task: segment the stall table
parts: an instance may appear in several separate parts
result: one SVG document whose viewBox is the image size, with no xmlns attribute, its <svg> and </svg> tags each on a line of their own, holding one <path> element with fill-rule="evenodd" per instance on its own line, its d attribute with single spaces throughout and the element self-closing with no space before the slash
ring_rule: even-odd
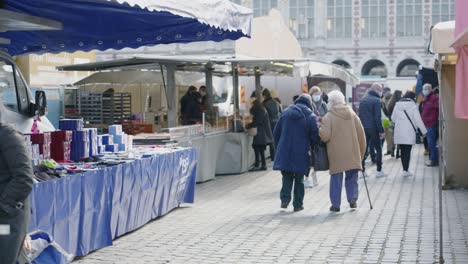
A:
<svg viewBox="0 0 468 264">
<path fill-rule="evenodd" d="M 30 198 L 31 204 L 31 219 L 29 228 L 30 232 L 41 230 L 51 234 L 57 243 L 69 253 L 78 256 L 83 256 L 92 251 L 111 245 L 114 238 L 139 228 L 151 220 L 166 214 L 183 203 L 194 203 L 197 160 L 195 150 L 191 148 L 178 148 L 170 152 L 110 167 L 68 176 L 57 180 L 39 183 L 35 184 Z"/>
</svg>

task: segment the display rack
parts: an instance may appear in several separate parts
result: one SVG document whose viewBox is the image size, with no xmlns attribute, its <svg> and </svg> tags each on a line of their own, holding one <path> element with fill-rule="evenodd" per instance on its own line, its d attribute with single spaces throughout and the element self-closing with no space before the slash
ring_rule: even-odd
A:
<svg viewBox="0 0 468 264">
<path fill-rule="evenodd" d="M 86 127 L 98 128 L 102 132 L 106 132 L 108 126 L 117 123 L 131 115 L 131 93 L 112 93 L 80 92 L 79 101 L 79 111 L 80 117 L 84 119 Z"/>
</svg>

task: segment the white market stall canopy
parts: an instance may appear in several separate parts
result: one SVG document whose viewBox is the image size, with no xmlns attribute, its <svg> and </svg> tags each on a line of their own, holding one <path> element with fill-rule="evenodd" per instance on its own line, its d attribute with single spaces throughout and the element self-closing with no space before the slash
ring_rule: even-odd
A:
<svg viewBox="0 0 468 264">
<path fill-rule="evenodd" d="M 143 84 L 155 84 L 153 85 L 163 84 L 164 81 L 162 77 L 161 72 L 157 71 L 149 71 L 127 70 L 123 70 L 121 71 L 117 71 L 97 72 L 73 84 L 74 86 L 78 86 L 90 84 L 120 84 L 124 85 Z M 177 85 L 190 85 L 199 80 L 205 77 L 199 73 L 194 73 L 190 74 L 186 73 L 176 73 L 175 77 Z"/>
<path fill-rule="evenodd" d="M 199 41 L 221 41 L 227 39 L 235 40 L 245 36 L 250 36 L 251 29 L 252 11 L 247 8 L 234 4 L 227 0 L 192 0 L 188 1 L 170 0 L 25 0 L 4 0 L 4 10 L 26 15 L 40 17 L 47 20 L 63 23 L 63 29 L 48 31 L 37 31 L 33 30 L 0 32 L 0 39 L 11 41 L 0 43 L 0 48 L 4 48 L 12 55 L 20 55 L 30 53 L 50 53 L 99 50 L 130 48 L 136 48 L 141 46 L 174 43 L 185 43 Z"/>
<path fill-rule="evenodd" d="M 235 58 L 191 57 L 193 56 L 175 57 L 168 56 L 166 57 L 144 58 L 136 57 L 132 58 L 81 64 L 63 66 L 57 67 L 58 70 L 67 71 L 99 71 L 139 69 L 140 70 L 159 70 L 161 66 L 170 64 L 175 65 L 177 71 L 192 72 L 206 72 L 207 67 L 213 70 L 214 74 L 220 76 L 227 76 L 232 75 L 232 67 L 238 67 L 240 76 L 253 76 L 257 72 L 261 72 L 262 75 L 304 77 L 318 75 L 327 76 L 337 78 L 351 85 L 356 85 L 359 81 L 357 77 L 339 65 L 304 59 L 268 59 L 246 58 Z"/>
<path fill-rule="evenodd" d="M 454 54 L 455 50 L 450 46 L 453 44 L 454 40 L 455 25 L 455 21 L 447 21 L 445 22 L 441 22 L 435 25 L 432 29 L 432 36 L 431 43 L 432 51 L 438 54 Z"/>
</svg>

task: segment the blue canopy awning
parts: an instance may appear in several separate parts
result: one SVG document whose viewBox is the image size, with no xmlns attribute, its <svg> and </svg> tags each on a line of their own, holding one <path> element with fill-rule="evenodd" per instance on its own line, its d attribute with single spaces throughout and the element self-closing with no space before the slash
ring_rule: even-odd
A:
<svg viewBox="0 0 468 264">
<path fill-rule="evenodd" d="M 235 40 L 245 36 L 250 36 L 252 13 L 250 9 L 236 5 L 226 0 L 192 0 L 188 1 L 174 0 L 5 0 L 5 9 L 12 11 L 57 21 L 63 24 L 63 30 L 37 31 L 10 31 L 0 33 L 0 38 L 11 39 L 11 44 L 0 44 L 0 48 L 4 48 L 12 55 L 21 55 L 29 53 L 51 53 L 114 49 L 131 48 L 137 48 L 141 46 L 174 43 L 184 43 L 200 41 L 221 41 L 227 39 Z"/>
</svg>

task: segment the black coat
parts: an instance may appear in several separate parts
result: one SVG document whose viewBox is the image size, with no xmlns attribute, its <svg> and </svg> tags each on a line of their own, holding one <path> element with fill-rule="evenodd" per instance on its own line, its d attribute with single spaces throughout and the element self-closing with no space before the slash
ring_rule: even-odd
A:
<svg viewBox="0 0 468 264">
<path fill-rule="evenodd" d="M 27 150 L 24 138 L 12 127 L 0 124 L 0 225 L 10 225 L 10 235 L 0 235 L 0 263 L 15 263 L 23 243 L 26 233 L 28 225 L 30 212 L 29 211 L 29 195 L 32 189 L 33 177 L 32 163 L 29 150 Z"/>
<path fill-rule="evenodd" d="M 268 113 L 270 122 L 271 128 L 274 129 L 274 127 L 278 121 L 280 117 L 282 110 L 280 103 L 274 99 L 272 98 L 267 98 L 263 103 L 264 106 Z"/>
<path fill-rule="evenodd" d="M 253 117 L 252 123 L 248 124 L 247 129 L 255 127 L 257 128 L 257 134 L 253 140 L 253 145 L 265 146 L 273 143 L 272 128 L 271 130 L 270 122 L 267 110 L 263 106 L 263 105 L 256 100 L 253 105 L 250 111 Z"/>
<path fill-rule="evenodd" d="M 202 105 L 200 101 L 199 102 L 200 97 L 199 99 L 196 95 L 193 95 L 188 102 L 186 108 L 186 112 L 184 116 L 184 120 L 186 124 L 194 124 L 202 122 L 202 112 L 203 114 Z"/>
</svg>

